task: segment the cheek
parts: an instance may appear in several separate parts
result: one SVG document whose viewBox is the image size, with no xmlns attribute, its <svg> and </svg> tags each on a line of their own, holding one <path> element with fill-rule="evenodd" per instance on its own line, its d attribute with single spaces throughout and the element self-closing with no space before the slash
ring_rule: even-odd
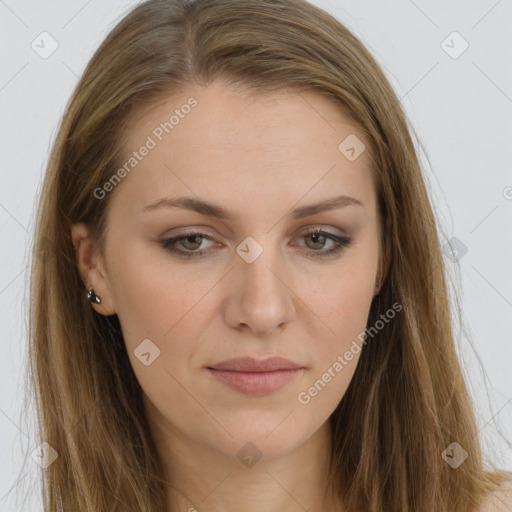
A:
<svg viewBox="0 0 512 512">
<path fill-rule="evenodd" d="M 335 347 L 342 345 L 360 331 L 365 328 L 374 292 L 376 260 L 371 253 L 364 254 L 354 253 L 353 257 L 346 261 L 338 271 L 327 276 L 327 279 L 322 279 L 322 289 L 318 289 L 313 293 L 309 294 L 310 299 L 308 305 L 324 323 L 328 334 L 324 337 L 327 346 Z"/>
<path fill-rule="evenodd" d="M 163 265 L 158 261 L 150 261 L 148 255 L 134 250 L 126 253 L 116 266 L 115 275 L 115 301 L 126 347 L 133 370 L 147 398 L 151 399 L 160 410 L 169 412 L 169 404 L 178 404 L 182 407 L 191 399 L 182 386 L 186 383 L 185 388 L 192 392 L 193 386 L 189 381 L 187 373 L 195 353 L 199 350 L 198 341 L 203 327 L 198 320 L 203 321 L 205 311 L 201 299 L 214 284 L 209 281 L 192 281 L 181 272 L 178 267 L 169 264 Z M 201 422 L 201 409 L 190 412 Z"/>
<path fill-rule="evenodd" d="M 196 382 L 190 376 L 191 369 L 204 359 L 205 348 L 200 345 L 214 312 L 215 288 L 218 276 L 207 270 L 184 271 L 182 266 L 173 264 L 170 258 L 152 250 L 150 255 L 148 249 L 130 246 L 130 250 L 120 254 L 114 276 L 116 305 L 125 343 L 132 367 L 140 384 L 146 393 L 162 405 L 187 401 L 187 395 L 178 383 L 182 383 L 192 392 Z M 148 353 L 150 364 L 146 366 L 140 356 Z"/>
<path fill-rule="evenodd" d="M 347 285 L 335 294 L 328 295 L 325 299 L 324 320 L 329 329 L 324 330 L 325 334 L 318 339 L 313 353 L 314 363 L 310 373 L 310 377 L 305 382 L 296 397 L 298 404 L 305 409 L 305 414 L 313 414 L 326 418 L 332 413 L 345 394 L 354 375 L 361 352 L 364 348 L 363 337 L 367 322 L 369 310 L 371 303 L 371 294 L 363 287 Z"/>
<path fill-rule="evenodd" d="M 334 293 L 329 296 L 330 301 L 326 304 L 325 324 L 329 326 L 331 336 L 325 336 L 326 352 L 331 353 L 335 351 L 345 350 L 358 335 L 365 330 L 372 299 L 373 285 L 369 286 L 362 285 L 357 279 L 351 280 L 346 279 L 339 287 L 339 291 L 335 294 Z"/>
<path fill-rule="evenodd" d="M 119 242 L 119 247 L 126 247 L 125 252 L 119 251 L 113 271 L 113 293 L 120 322 L 127 333 L 127 344 L 139 343 L 143 338 L 154 338 L 158 344 L 171 335 L 175 330 L 182 329 L 183 321 L 188 315 L 193 314 L 193 307 L 207 291 L 209 283 L 200 277 L 192 280 L 185 276 L 180 266 L 172 265 L 161 248 L 162 255 L 158 254 L 159 248 L 149 248 L 141 243 L 139 247 L 136 243 L 123 245 Z"/>
<path fill-rule="evenodd" d="M 316 401 L 316 407 L 334 408 L 343 396 L 351 381 L 364 345 L 364 336 L 374 291 L 375 271 L 377 261 L 372 252 L 368 251 L 365 256 L 360 253 L 350 261 L 334 276 L 329 279 L 329 284 L 321 294 L 319 290 L 312 295 L 313 299 L 307 304 L 322 321 L 322 334 L 319 338 L 314 350 L 315 365 L 311 377 L 311 394 L 305 390 L 308 396 Z"/>
</svg>

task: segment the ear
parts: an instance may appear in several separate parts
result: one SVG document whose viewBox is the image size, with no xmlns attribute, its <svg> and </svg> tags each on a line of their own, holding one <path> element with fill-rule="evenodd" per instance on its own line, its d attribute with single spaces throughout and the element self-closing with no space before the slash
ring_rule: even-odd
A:
<svg viewBox="0 0 512 512">
<path fill-rule="evenodd" d="M 389 238 L 390 230 L 390 222 L 388 218 L 386 229 L 386 234 L 384 243 L 383 254 L 382 254 L 379 262 L 379 266 L 376 278 L 374 290 L 374 298 L 381 291 L 382 285 L 386 278 L 388 274 L 391 257 L 391 250 Z"/>
<path fill-rule="evenodd" d="M 93 239 L 89 229 L 84 223 L 72 224 L 71 230 L 71 234 L 75 252 L 77 265 L 84 284 L 84 297 L 92 285 L 94 293 L 101 298 L 101 304 L 91 303 L 95 311 L 106 316 L 112 315 L 116 313 L 115 305 L 112 296 L 111 289 L 103 257 L 100 253 Z"/>
</svg>

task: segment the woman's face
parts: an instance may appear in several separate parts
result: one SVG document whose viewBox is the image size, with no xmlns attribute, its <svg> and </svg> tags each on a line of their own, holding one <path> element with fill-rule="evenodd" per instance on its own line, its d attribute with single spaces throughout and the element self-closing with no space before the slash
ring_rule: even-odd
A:
<svg viewBox="0 0 512 512">
<path fill-rule="evenodd" d="M 270 457 L 293 451 L 323 426 L 349 387 L 360 353 L 352 348 L 365 328 L 379 270 L 379 230 L 376 193 L 362 136 L 334 103 L 313 93 L 283 93 L 251 98 L 219 81 L 204 89 L 192 86 L 186 93 L 170 97 L 131 118 L 125 142 L 127 164 L 120 183 L 97 192 L 99 200 L 110 200 L 103 271 L 90 279 L 102 301 L 97 312 L 118 314 L 132 366 L 143 390 L 148 416 L 161 432 L 233 457 L 255 449 Z M 266 367 L 256 364 L 272 357 L 285 358 L 295 370 L 279 361 Z M 234 358 L 251 358 L 244 363 L 220 364 Z M 326 208 L 337 196 L 353 197 Z M 351 351 L 351 360 L 343 355 Z"/>
</svg>

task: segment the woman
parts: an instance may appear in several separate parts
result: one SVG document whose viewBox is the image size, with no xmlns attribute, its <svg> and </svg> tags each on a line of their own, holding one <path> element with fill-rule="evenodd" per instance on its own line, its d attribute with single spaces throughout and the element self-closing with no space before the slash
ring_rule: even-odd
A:
<svg viewBox="0 0 512 512">
<path fill-rule="evenodd" d="M 472 408 L 456 355 L 437 228 L 404 112 L 384 74 L 361 42 L 329 14 L 301 0 L 150 0 L 140 4 L 117 25 L 91 59 L 66 110 L 49 163 L 40 205 L 35 243 L 52 246 L 47 260 L 34 259 L 32 278 L 31 343 L 32 367 L 41 423 L 41 439 L 57 453 L 44 472 L 46 511 L 156 511 L 201 510 L 466 512 L 510 510 L 510 473 L 485 471 Z"/>
</svg>

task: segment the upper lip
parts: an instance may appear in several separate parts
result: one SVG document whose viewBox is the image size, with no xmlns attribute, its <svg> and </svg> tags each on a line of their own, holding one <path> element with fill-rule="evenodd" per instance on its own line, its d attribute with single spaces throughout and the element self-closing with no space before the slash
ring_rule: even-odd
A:
<svg viewBox="0 0 512 512">
<path fill-rule="evenodd" d="M 301 365 L 281 357 L 271 357 L 264 359 L 258 359 L 250 357 L 241 357 L 223 361 L 211 366 L 207 367 L 211 369 L 228 371 L 249 372 L 266 372 L 282 370 L 299 369 L 304 367 Z"/>
</svg>

